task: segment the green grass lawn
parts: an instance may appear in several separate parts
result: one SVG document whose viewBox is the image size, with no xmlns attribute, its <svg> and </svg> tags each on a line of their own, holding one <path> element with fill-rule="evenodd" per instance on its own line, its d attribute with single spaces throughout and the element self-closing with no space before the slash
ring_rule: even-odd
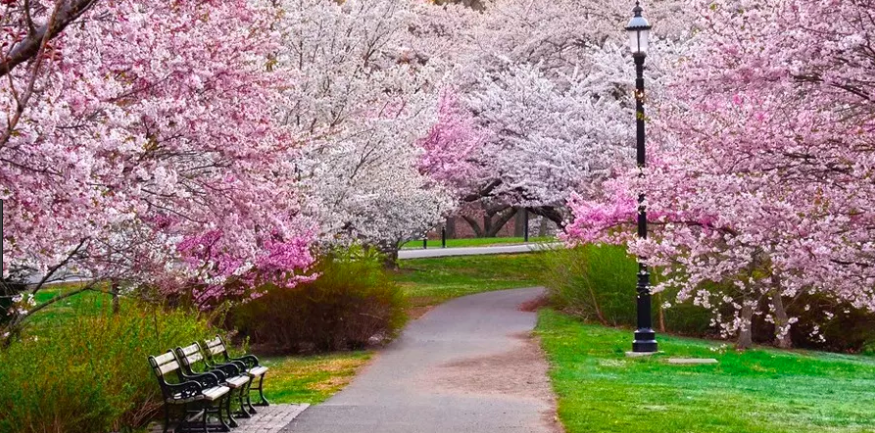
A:
<svg viewBox="0 0 875 433">
<path fill-rule="evenodd" d="M 101 312 L 111 313 L 112 298 L 109 294 L 98 291 L 87 291 L 62 300 L 33 315 L 29 320 L 33 325 L 46 326 L 62 324 L 64 319 L 79 314 L 97 314 Z M 81 288 L 83 283 L 69 283 L 43 288 L 34 296 L 39 304 L 43 303 L 63 293 Z M 127 304 L 130 300 L 122 296 L 121 301 L 122 305 Z"/>
<path fill-rule="evenodd" d="M 507 237 L 505 238 L 476 238 L 454 239 L 447 239 L 447 248 L 474 247 L 489 246 L 507 244 L 524 244 L 526 240 L 522 237 Z M 405 243 L 401 249 L 423 249 L 423 240 L 415 240 Z M 530 237 L 529 243 L 542 243 L 555 242 L 558 240 L 553 237 Z M 428 242 L 428 249 L 441 248 L 442 244 L 440 239 L 433 240 L 431 238 Z"/>
<path fill-rule="evenodd" d="M 525 254 L 493 255 L 436 258 L 409 260 L 402 261 L 395 279 L 402 287 L 408 296 L 411 306 L 416 307 L 436 304 L 452 298 L 488 291 L 526 287 L 538 285 L 537 276 L 540 266 L 539 253 Z"/>
<path fill-rule="evenodd" d="M 552 367 L 550 376 L 559 398 L 559 416 L 569 433 L 652 433 L 681 432 L 688 433 L 875 432 L 875 358 L 813 352 L 760 349 L 737 352 L 730 347 L 716 350 L 723 343 L 666 336 L 660 336 L 660 349 L 666 353 L 643 359 L 627 359 L 623 353 L 629 349 L 632 331 L 583 324 L 568 316 L 549 310 L 541 310 L 537 330 Z M 714 358 L 720 360 L 718 365 L 676 366 L 665 363 L 668 356 Z"/>
<path fill-rule="evenodd" d="M 324 355 L 308 356 L 275 357 L 263 359 L 264 364 L 270 367 L 269 377 L 265 382 L 265 395 L 272 403 L 305 403 L 316 404 L 322 402 L 343 388 L 351 381 L 358 369 L 365 365 L 372 355 L 368 350 L 357 352 L 342 352 Z"/>
</svg>

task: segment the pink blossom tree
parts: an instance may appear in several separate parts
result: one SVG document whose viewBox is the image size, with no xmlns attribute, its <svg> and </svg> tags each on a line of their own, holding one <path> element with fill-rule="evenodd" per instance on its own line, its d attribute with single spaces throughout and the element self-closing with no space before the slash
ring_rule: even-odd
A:
<svg viewBox="0 0 875 433">
<path fill-rule="evenodd" d="M 774 323 L 777 343 L 789 347 L 788 329 L 799 318 L 788 315 L 788 306 L 804 295 L 815 295 L 875 312 L 875 276 L 872 265 L 874 215 L 866 204 L 875 199 L 873 139 L 873 109 L 871 87 L 873 22 L 870 2 L 821 2 L 790 0 L 777 2 L 719 1 L 699 4 L 701 18 L 694 46 L 672 86 L 671 100 L 662 101 L 653 121 L 655 140 L 645 182 L 630 173 L 612 182 L 612 196 L 600 203 L 577 198 L 573 203 L 576 219 L 567 232 L 573 240 L 632 240 L 616 228 L 634 216 L 632 196 L 644 189 L 657 235 L 650 242 L 632 241 L 630 250 L 647 258 L 651 265 L 667 266 L 669 277 L 657 288 L 678 287 L 678 301 L 690 301 L 713 310 L 715 322 L 726 335 L 739 334 L 739 346 L 749 346 L 752 317 L 757 314 Z"/>
<path fill-rule="evenodd" d="M 300 218 L 300 201 L 292 168 L 300 142 L 276 121 L 282 90 L 294 83 L 287 74 L 269 69 L 277 38 L 272 29 L 274 9 L 244 0 L 220 1 L 81 1 L 29 2 L 25 0 L 2 2 L 4 64 L 0 84 L 0 186 L 0 194 L 5 201 L 4 272 L 27 266 L 46 276 L 29 291 L 34 294 L 60 270 L 76 270 L 97 282 L 110 280 L 124 285 L 153 284 L 169 290 L 193 282 L 199 283 L 194 299 L 201 304 L 226 296 L 224 281 L 230 277 L 249 277 L 268 278 L 293 284 L 297 274 L 312 262 L 308 247 L 310 224 Z M 18 322 L 47 305 L 43 304 L 19 315 Z M 56 302 L 74 292 L 52 299 Z M 91 283 L 80 290 L 94 289 Z"/>
</svg>

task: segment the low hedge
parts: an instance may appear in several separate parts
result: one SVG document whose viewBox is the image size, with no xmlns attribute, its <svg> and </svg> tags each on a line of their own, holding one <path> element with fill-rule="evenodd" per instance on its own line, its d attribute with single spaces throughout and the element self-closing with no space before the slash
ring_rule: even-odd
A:
<svg viewBox="0 0 875 433">
<path fill-rule="evenodd" d="M 635 294 L 637 267 L 635 258 L 628 255 L 624 247 L 612 245 L 586 245 L 568 249 L 554 250 L 541 255 L 544 262 L 542 279 L 547 286 L 552 304 L 557 308 L 586 320 L 612 326 L 636 326 L 636 314 Z M 794 347 L 844 352 L 875 352 L 875 314 L 846 305 L 841 305 L 817 295 L 804 294 L 786 305 L 789 316 L 798 318 L 798 322 L 791 328 L 791 337 Z M 654 295 L 654 326 L 667 332 L 702 337 L 718 337 L 716 331 L 710 327 L 711 311 L 687 303 L 675 304 L 676 291 L 667 290 Z M 764 315 L 755 316 L 752 328 L 754 342 L 768 344 L 774 341 L 774 325 L 764 320 Z M 835 314 L 831 320 L 825 320 L 827 311 Z M 768 310 L 766 299 L 758 310 Z M 659 274 L 655 271 L 652 276 L 654 282 L 658 282 Z M 661 306 L 667 301 L 672 305 L 669 309 Z M 727 310 L 723 314 L 730 315 L 733 311 Z M 819 331 L 813 334 L 815 325 Z"/>
<path fill-rule="evenodd" d="M 278 353 L 299 353 L 359 349 L 372 342 L 391 338 L 405 323 L 404 294 L 384 268 L 381 255 L 359 248 L 348 250 L 336 250 L 320 259 L 314 270 L 319 276 L 315 281 L 300 284 L 292 288 L 265 287 L 266 294 L 257 299 L 233 308 L 226 323 L 236 329 L 260 350 Z"/>
<path fill-rule="evenodd" d="M 628 255 L 623 247 L 611 245 L 586 245 L 573 248 L 552 250 L 542 255 L 544 262 L 542 279 L 548 290 L 551 302 L 557 308 L 586 320 L 613 326 L 635 326 L 637 317 L 635 298 L 638 267 L 635 258 Z M 666 300 L 673 304 L 677 292 L 667 291 L 653 295 L 653 325 L 668 332 L 691 335 L 707 335 L 710 331 L 710 313 L 706 310 L 690 305 L 674 305 L 669 308 L 662 308 Z M 654 282 L 658 281 L 659 275 L 655 273 L 651 276 Z"/>
</svg>

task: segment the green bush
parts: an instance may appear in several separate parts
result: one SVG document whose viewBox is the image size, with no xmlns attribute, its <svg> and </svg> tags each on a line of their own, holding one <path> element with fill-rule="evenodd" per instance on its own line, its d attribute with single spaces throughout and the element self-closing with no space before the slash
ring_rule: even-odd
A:
<svg viewBox="0 0 875 433">
<path fill-rule="evenodd" d="M 623 247 L 610 245 L 587 245 L 574 248 L 553 250 L 541 255 L 544 262 L 542 279 L 549 292 L 551 303 L 557 308 L 586 320 L 613 326 L 634 326 L 636 322 L 635 290 L 638 269 L 635 258 L 628 255 Z M 691 305 L 676 305 L 663 309 L 662 305 L 667 300 L 673 304 L 676 293 L 668 290 L 654 295 L 654 327 L 676 333 L 702 335 L 709 331 L 710 313 L 706 310 Z M 654 282 L 658 281 L 659 274 L 653 273 L 652 278 Z"/>
<path fill-rule="evenodd" d="M 610 245 L 587 245 L 569 249 L 551 251 L 541 255 L 544 261 L 542 280 L 549 291 L 551 303 L 557 308 L 586 320 L 612 326 L 636 326 L 635 292 L 637 267 L 636 259 L 628 255 L 623 247 Z M 831 301 L 820 295 L 803 294 L 786 305 L 789 316 L 798 318 L 798 322 L 790 329 L 793 347 L 841 352 L 854 352 L 875 353 L 875 314 Z M 654 295 L 654 327 L 669 332 L 688 335 L 714 337 L 716 333 L 710 327 L 711 311 L 688 304 L 675 304 L 676 291 L 670 289 Z M 774 326 L 760 315 L 754 317 L 752 329 L 754 342 L 770 345 L 774 340 Z M 835 317 L 828 321 L 824 320 L 824 311 L 835 312 Z M 768 300 L 763 300 L 759 310 L 768 310 Z M 659 274 L 654 272 L 651 279 L 658 283 Z M 661 308 L 666 300 L 673 305 L 669 308 Z M 819 331 L 813 334 L 814 326 L 819 326 Z M 731 315 L 732 311 L 728 309 L 722 314 Z"/>
<path fill-rule="evenodd" d="M 127 431 L 144 425 L 161 406 L 161 394 L 153 373 L 148 365 L 147 356 L 159 354 L 173 348 L 214 334 L 203 320 L 186 311 L 169 312 L 154 308 L 131 305 L 116 316 L 104 314 L 74 316 L 50 327 L 40 327 L 38 335 L 27 335 L 20 341 L 16 341 L 0 353 L 0 432 L 42 433 L 47 432 L 80 433 L 95 433 L 113 431 Z"/>
<path fill-rule="evenodd" d="M 332 252 L 321 259 L 314 269 L 320 276 L 312 282 L 300 284 L 293 288 L 267 287 L 265 295 L 231 310 L 229 323 L 250 339 L 251 344 L 260 346 L 260 350 L 281 353 L 292 353 L 356 349 L 364 347 L 373 336 L 393 337 L 405 322 L 404 294 L 385 271 L 380 255 L 356 247 L 350 250 Z"/>
<path fill-rule="evenodd" d="M 791 327 L 790 334 L 794 347 L 839 352 L 865 353 L 870 355 L 875 354 L 875 315 L 867 310 L 856 308 L 848 304 L 838 304 L 833 300 L 826 299 L 823 295 L 804 293 L 787 306 L 788 316 L 798 318 L 798 322 Z M 824 314 L 827 310 L 835 315 L 831 320 L 826 320 Z M 773 332 L 773 325 L 768 324 L 768 329 Z M 818 331 L 814 332 L 814 326 L 818 326 Z"/>
</svg>

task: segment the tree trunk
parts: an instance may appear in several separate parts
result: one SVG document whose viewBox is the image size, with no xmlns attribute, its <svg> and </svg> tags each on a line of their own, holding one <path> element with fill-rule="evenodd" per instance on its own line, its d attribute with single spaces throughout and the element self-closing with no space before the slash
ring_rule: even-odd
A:
<svg viewBox="0 0 875 433">
<path fill-rule="evenodd" d="M 662 333 L 666 333 L 665 317 L 664 310 L 661 293 L 658 293 L 656 296 L 658 316 L 658 321 L 659 331 Z"/>
<path fill-rule="evenodd" d="M 514 237 L 525 237 L 525 228 L 527 224 L 527 212 L 524 210 L 518 210 L 515 215 L 514 230 Z"/>
<path fill-rule="evenodd" d="M 385 269 L 390 270 L 398 270 L 398 257 L 399 251 L 397 247 L 395 248 L 389 248 L 381 249 L 381 251 L 384 255 L 384 260 L 383 264 Z"/>
<path fill-rule="evenodd" d="M 775 343 L 779 348 L 788 349 L 792 347 L 792 343 L 789 331 L 789 319 L 779 290 L 776 289 L 772 295 L 772 301 L 775 311 L 775 320 L 776 338 Z"/>
<path fill-rule="evenodd" d="M 454 239 L 456 236 L 456 219 L 452 217 L 446 219 L 445 227 L 447 239 Z"/>
<path fill-rule="evenodd" d="M 493 232 L 493 224 L 492 217 L 493 215 L 487 212 L 483 214 L 482 221 L 483 221 L 482 228 L 482 234 L 484 238 L 494 237 Z"/>
<path fill-rule="evenodd" d="M 549 219 L 542 217 L 541 216 L 538 232 L 538 236 L 540 237 L 544 237 L 548 236 L 549 223 Z"/>
<path fill-rule="evenodd" d="M 463 214 L 462 218 L 467 222 L 474 232 L 475 236 L 479 238 L 483 238 L 483 231 L 480 227 L 477 221 L 473 218 Z"/>
<path fill-rule="evenodd" d="M 744 298 L 741 314 L 742 322 L 742 329 L 740 330 L 736 347 L 739 350 L 744 350 L 749 348 L 753 345 L 752 336 L 752 320 L 754 309 L 749 300 Z"/>
<path fill-rule="evenodd" d="M 112 304 L 112 314 L 117 316 L 120 312 L 120 301 L 119 296 L 120 288 L 118 282 L 113 282 L 111 286 Z"/>
<path fill-rule="evenodd" d="M 492 237 L 496 237 L 503 227 L 518 213 L 517 209 L 509 208 L 502 213 L 498 213 L 498 217 L 496 221 L 491 221 L 491 226 L 489 230 L 485 230 L 486 237 L 490 238 Z"/>
<path fill-rule="evenodd" d="M 554 207 L 546 206 L 541 207 L 530 208 L 530 212 L 535 214 L 546 218 L 554 222 L 560 229 L 564 228 L 565 224 L 565 217 L 559 210 Z"/>
</svg>

